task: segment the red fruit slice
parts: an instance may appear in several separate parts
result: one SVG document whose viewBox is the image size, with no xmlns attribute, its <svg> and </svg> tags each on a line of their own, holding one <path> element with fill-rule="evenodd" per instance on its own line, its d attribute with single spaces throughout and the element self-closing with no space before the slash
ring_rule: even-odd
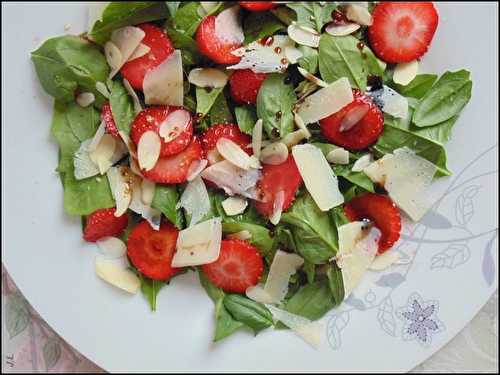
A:
<svg viewBox="0 0 500 375">
<path fill-rule="evenodd" d="M 320 120 L 321 132 L 327 140 L 336 145 L 344 147 L 350 150 L 361 150 L 375 143 L 383 130 L 383 116 L 380 110 L 368 96 L 355 89 L 353 92 L 354 100 L 349 104 L 337 112 L 324 119 Z M 366 114 L 353 125 L 351 120 L 356 119 L 356 111 L 358 115 L 364 113 Z M 351 129 L 341 131 L 346 126 Z"/>
<path fill-rule="evenodd" d="M 101 113 L 101 119 L 105 124 L 105 130 L 116 138 L 121 139 L 115 122 L 113 116 L 109 102 L 107 102 L 102 106 Z"/>
<path fill-rule="evenodd" d="M 135 118 L 131 128 L 131 138 L 137 146 L 141 137 L 146 131 L 155 131 L 159 136 L 161 126 L 166 119 L 170 115 L 175 111 L 180 110 L 185 111 L 189 117 L 189 121 L 187 125 L 183 124 L 179 124 L 179 128 L 184 128 L 173 141 L 166 142 L 164 138 L 160 136 L 161 144 L 160 156 L 163 157 L 174 155 L 182 151 L 188 146 L 191 141 L 193 133 L 193 123 L 191 114 L 188 111 L 181 107 L 171 106 L 152 106 L 154 107 L 149 107 L 140 112 Z"/>
<path fill-rule="evenodd" d="M 150 47 L 150 51 L 146 54 L 140 57 L 130 61 L 124 64 L 121 69 L 121 73 L 124 78 L 126 78 L 134 89 L 142 91 L 144 77 L 149 70 L 151 70 L 161 64 L 174 50 L 174 48 L 170 40 L 163 30 L 154 25 L 146 23 L 137 26 L 145 32 L 145 36 L 141 43 L 142 43 Z"/>
<path fill-rule="evenodd" d="M 196 40 L 199 51 L 213 61 L 220 64 L 235 64 L 239 62 L 240 57 L 233 55 L 231 52 L 241 47 L 241 43 L 236 43 L 230 40 L 226 40 L 215 32 L 215 24 L 216 16 L 207 16 L 202 21 L 198 27 L 196 35 Z"/>
<path fill-rule="evenodd" d="M 228 292 L 244 293 L 248 287 L 256 285 L 260 278 L 263 272 L 263 261 L 257 249 L 253 246 L 246 242 L 241 240 L 232 239 L 230 240 L 222 240 L 219 258 L 215 262 L 203 265 L 202 269 L 213 284 Z"/>
<path fill-rule="evenodd" d="M 432 2 L 380 2 L 375 8 L 373 12 L 373 23 L 368 30 L 368 34 L 371 46 L 378 57 L 387 62 L 391 63 L 408 62 L 416 59 L 422 56 L 427 50 L 432 40 L 438 24 L 439 19 L 438 14 Z"/>
<path fill-rule="evenodd" d="M 275 7 L 277 5 L 272 2 L 266 1 L 240 1 L 239 4 L 242 7 L 250 11 L 257 12 L 271 9 Z"/>
<path fill-rule="evenodd" d="M 210 156 L 211 151 L 216 148 L 217 141 L 221 138 L 226 138 L 237 144 L 246 152 L 250 155 L 253 153 L 251 147 L 247 147 L 251 142 L 251 138 L 247 135 L 241 132 L 238 126 L 233 124 L 215 124 L 206 130 L 201 137 L 201 143 L 205 157 L 207 158 L 210 164 L 216 163 L 216 158 Z"/>
<path fill-rule="evenodd" d="M 345 205 L 344 210 L 346 215 L 350 221 L 358 221 L 364 219 L 368 219 L 373 221 L 375 226 L 381 231 L 381 237 L 379 243 L 378 254 L 381 254 L 393 246 L 400 236 L 401 226 L 401 220 L 399 210 L 388 196 L 372 193 L 366 193 L 351 200 Z"/>
<path fill-rule="evenodd" d="M 296 193 L 302 183 L 302 179 L 292 155 L 289 155 L 287 160 L 283 163 L 279 165 L 275 165 L 263 164 L 262 175 L 257 185 L 259 192 L 259 197 L 262 201 L 255 201 L 255 208 L 263 215 L 269 217 L 273 214 L 273 205 L 277 195 L 280 191 L 284 191 L 284 201 L 282 211 L 285 212 L 291 205 L 295 198 Z"/>
<path fill-rule="evenodd" d="M 126 213 L 119 217 L 115 217 L 114 214 L 117 208 L 99 209 L 87 216 L 83 237 L 87 241 L 94 242 L 104 237 L 111 236 L 115 236 L 121 233 L 128 225 L 128 217 Z"/>
<path fill-rule="evenodd" d="M 202 149 L 200 143 L 195 136 L 192 141 L 186 149 L 175 155 L 159 158 L 155 166 L 150 171 L 141 170 L 141 173 L 148 179 L 156 183 L 171 184 L 175 184 L 185 182 L 187 179 L 189 168 L 192 162 L 196 160 L 200 160 L 202 155 Z"/>
<path fill-rule="evenodd" d="M 258 92 L 263 82 L 268 75 L 264 73 L 255 73 L 249 69 L 242 70 L 236 70 L 231 76 L 229 81 L 230 87 L 230 92 L 233 99 L 240 104 L 255 104 L 257 99 Z"/>
<path fill-rule="evenodd" d="M 141 273 L 150 278 L 156 280 L 168 280 L 182 269 L 180 268 L 175 268 L 171 266 L 173 256 L 176 250 L 176 243 L 179 231 L 172 225 L 163 220 L 158 231 L 153 229 L 147 221 L 143 220 L 138 225 L 134 227 L 128 238 L 127 247 L 127 254 L 131 262 Z"/>
</svg>

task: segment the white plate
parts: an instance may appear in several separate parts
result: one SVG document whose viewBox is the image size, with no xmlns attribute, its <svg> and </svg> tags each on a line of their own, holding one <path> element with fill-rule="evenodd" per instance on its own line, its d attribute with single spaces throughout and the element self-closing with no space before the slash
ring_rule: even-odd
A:
<svg viewBox="0 0 500 375">
<path fill-rule="evenodd" d="M 159 294 L 157 313 L 151 313 L 142 295 L 129 296 L 105 284 L 95 276 L 92 266 L 97 247 L 81 241 L 80 220 L 63 214 L 61 184 L 56 173 L 57 147 L 49 132 L 52 100 L 40 89 L 28 54 L 43 38 L 63 33 L 65 24 L 71 24 L 71 32 L 82 32 L 87 14 L 82 4 L 2 3 L 2 258 L 12 277 L 33 306 L 61 336 L 95 363 L 110 371 L 339 371 L 407 371 L 422 362 L 440 348 L 465 326 L 497 287 L 498 147 L 498 59 L 498 24 L 496 4 L 439 4 L 440 22 L 435 40 L 422 65 L 424 71 L 440 73 L 448 69 L 469 68 L 473 78 L 473 98 L 455 126 L 452 139 L 448 146 L 450 168 L 455 175 L 436 184 L 435 192 L 446 193 L 427 220 L 406 231 L 408 237 L 399 248 L 410 255 L 418 251 L 410 264 L 372 275 L 355 293 L 355 298 L 329 313 L 322 321 L 325 325 L 323 343 L 317 352 L 290 332 L 268 330 L 254 338 L 247 332 L 240 332 L 216 345 L 211 343 L 213 324 L 213 305 L 200 286 L 194 272 L 177 278 Z M 404 334 L 403 329 L 411 322 L 399 313 L 415 300 L 423 307 L 433 304 L 425 321 L 437 330 L 421 329 L 421 335 L 427 334 L 426 344 Z"/>
</svg>

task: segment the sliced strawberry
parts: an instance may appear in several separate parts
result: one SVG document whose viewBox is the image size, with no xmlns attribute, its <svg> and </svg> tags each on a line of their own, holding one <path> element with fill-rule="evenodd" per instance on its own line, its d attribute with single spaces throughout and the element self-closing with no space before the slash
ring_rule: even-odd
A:
<svg viewBox="0 0 500 375">
<path fill-rule="evenodd" d="M 241 43 L 236 43 L 229 40 L 224 40 L 221 36 L 216 34 L 215 27 L 216 16 L 207 16 L 202 21 L 198 27 L 196 35 L 196 40 L 199 51 L 213 61 L 219 64 L 235 64 L 239 62 L 240 57 L 233 55 L 231 52 L 241 47 Z"/>
<path fill-rule="evenodd" d="M 186 149 L 175 155 L 159 158 L 155 166 L 150 171 L 142 170 L 141 172 L 146 178 L 156 183 L 171 184 L 175 184 L 185 182 L 187 178 L 189 167 L 193 161 L 201 159 L 202 153 L 202 149 L 200 143 L 196 137 L 192 137 L 194 138 Z"/>
<path fill-rule="evenodd" d="M 432 2 L 379 2 L 373 12 L 373 23 L 368 30 L 368 34 L 371 46 L 378 57 L 387 62 L 392 63 L 408 62 L 416 59 L 422 56 L 427 50 L 432 40 L 438 24 L 439 19 L 438 14 Z"/>
<path fill-rule="evenodd" d="M 191 141 L 193 133 L 193 123 L 191 114 L 188 111 L 181 107 L 171 106 L 153 106 L 145 109 L 137 115 L 132 124 L 130 136 L 133 141 L 137 146 L 143 133 L 147 131 L 154 131 L 160 135 L 160 131 L 160 127 L 167 117 L 176 110 L 183 110 L 187 112 L 190 118 L 189 122 L 182 132 L 177 137 L 171 141 L 167 142 L 160 136 L 161 144 L 160 156 L 163 157 L 174 155 L 182 151 L 188 146 Z M 183 124 L 178 125 L 182 126 Z"/>
<path fill-rule="evenodd" d="M 250 11 L 255 12 L 263 11 L 271 9 L 275 7 L 276 5 L 275 3 L 268 1 L 240 1 L 239 4 L 242 7 Z"/>
<path fill-rule="evenodd" d="M 283 163 L 279 165 L 275 165 L 263 164 L 262 175 L 257 185 L 258 188 L 260 201 L 255 201 L 255 208 L 263 215 L 269 217 L 273 214 L 273 206 L 277 192 L 284 191 L 284 201 L 282 211 L 286 211 L 294 201 L 296 193 L 302 183 L 302 179 L 292 155 L 289 155 L 288 159 Z"/>
<path fill-rule="evenodd" d="M 241 132 L 238 126 L 233 124 L 215 124 L 206 130 L 201 137 L 201 143 L 204 155 L 208 160 L 211 165 L 218 159 L 211 157 L 211 151 L 216 148 L 217 141 L 221 138 L 225 138 L 229 139 L 240 146 L 242 149 L 250 155 L 252 155 L 252 151 L 251 147 L 248 147 L 251 142 L 251 138 L 247 135 Z"/>
<path fill-rule="evenodd" d="M 105 124 L 105 130 L 116 138 L 121 139 L 115 122 L 113 116 L 109 102 L 107 102 L 102 106 L 101 113 L 101 122 L 102 120 Z"/>
<path fill-rule="evenodd" d="M 156 280 L 167 280 L 181 270 L 180 268 L 175 268 L 171 266 L 172 259 L 176 249 L 176 243 L 179 231 L 171 224 L 163 220 L 159 230 L 154 230 L 147 221 L 143 220 L 136 226 L 132 230 L 128 238 L 127 245 L 127 254 L 131 262 L 141 273 L 150 278 Z"/>
<path fill-rule="evenodd" d="M 245 69 L 243 70 L 236 70 L 231 76 L 229 81 L 230 87 L 230 92 L 232 97 L 237 103 L 244 104 L 255 104 L 257 99 L 258 92 L 263 82 L 268 75 L 264 73 L 255 73 L 249 69 Z"/>
<path fill-rule="evenodd" d="M 146 23 L 137 26 L 145 32 L 145 36 L 141 42 L 151 48 L 147 54 L 125 63 L 121 69 L 121 73 L 124 78 L 126 78 L 134 89 L 142 91 L 143 87 L 143 81 L 146 73 L 161 64 L 174 50 L 173 44 L 163 30 L 156 26 L 155 25 Z"/>
<path fill-rule="evenodd" d="M 115 217 L 114 214 L 117 208 L 108 208 L 106 209 L 98 209 L 87 216 L 83 237 L 87 241 L 94 242 L 104 237 L 111 236 L 115 236 L 121 233 L 128 225 L 128 216 L 125 214 L 119 217 Z"/>
<path fill-rule="evenodd" d="M 246 289 L 257 284 L 263 272 L 263 261 L 257 249 L 253 246 L 246 242 L 241 240 L 232 239 L 230 240 L 221 240 L 220 256 L 215 262 L 203 265 L 202 269 L 213 284 L 228 292 L 245 293 Z"/>
<path fill-rule="evenodd" d="M 378 254 L 381 254 L 393 246 L 400 236 L 401 226 L 401 219 L 399 210 L 388 196 L 372 193 L 366 193 L 351 200 L 345 205 L 344 210 L 346 215 L 350 221 L 358 221 L 364 219 L 368 219 L 374 222 L 374 224 L 381 232 L 381 237 L 379 243 Z"/>
<path fill-rule="evenodd" d="M 373 102 L 370 97 L 356 89 L 352 91 L 355 100 L 337 112 L 324 119 L 320 120 L 321 132 L 324 137 L 333 144 L 344 147 L 350 150 L 360 150 L 374 144 L 383 131 L 383 116 L 379 108 Z M 355 118 L 355 111 L 361 110 L 363 117 L 353 124 L 349 125 L 347 129 L 342 128 L 348 122 L 347 115 L 351 116 L 351 118 Z"/>
</svg>

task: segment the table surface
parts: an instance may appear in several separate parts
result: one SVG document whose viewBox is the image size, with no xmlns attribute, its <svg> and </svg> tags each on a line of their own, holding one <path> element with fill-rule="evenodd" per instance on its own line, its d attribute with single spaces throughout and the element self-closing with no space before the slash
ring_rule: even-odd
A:
<svg viewBox="0 0 500 375">
<path fill-rule="evenodd" d="M 19 291 L 2 264 L 2 373 L 15 372 L 61 372 L 88 373 L 105 372 L 87 359 L 57 335 L 29 304 Z M 413 373 L 462 372 L 497 373 L 498 369 L 498 290 L 483 308 L 469 324 L 449 343 L 425 362 L 411 371 Z"/>
</svg>

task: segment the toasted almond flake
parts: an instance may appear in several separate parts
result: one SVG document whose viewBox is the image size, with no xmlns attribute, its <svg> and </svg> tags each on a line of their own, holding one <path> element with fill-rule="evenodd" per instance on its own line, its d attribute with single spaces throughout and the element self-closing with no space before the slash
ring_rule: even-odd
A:
<svg viewBox="0 0 500 375">
<path fill-rule="evenodd" d="M 95 100 L 95 96 L 93 93 L 89 92 L 83 92 L 78 95 L 76 99 L 77 104 L 82 107 L 87 107 L 92 104 Z"/>
<path fill-rule="evenodd" d="M 249 155 L 244 151 L 242 149 L 239 145 L 232 141 L 226 138 L 219 138 L 216 144 L 216 147 L 219 153 L 228 161 L 240 168 L 246 170 L 250 169 L 252 162 Z"/>
<path fill-rule="evenodd" d="M 308 124 L 316 122 L 337 112 L 345 106 L 354 100 L 351 87 L 347 78 L 343 77 L 332 83 L 327 87 L 321 89 L 309 96 L 305 98 L 298 108 L 297 113 L 301 118 L 305 124 Z"/>
<path fill-rule="evenodd" d="M 363 103 L 364 104 L 357 105 L 346 113 L 342 119 L 339 129 L 340 132 L 344 132 L 349 130 L 353 128 L 368 112 L 370 108 L 369 104 Z"/>
<path fill-rule="evenodd" d="M 313 33 L 309 30 L 305 30 L 304 28 L 292 23 L 287 29 L 288 35 L 292 40 L 301 45 L 317 48 L 319 45 L 320 36 L 316 33 Z"/>
<path fill-rule="evenodd" d="M 275 254 L 269 270 L 269 273 L 265 283 L 264 290 L 271 298 L 271 303 L 280 303 L 284 298 L 288 291 L 288 285 L 291 276 L 296 273 L 297 269 L 303 265 L 304 259 L 298 255 L 278 250 Z"/>
<path fill-rule="evenodd" d="M 300 116 L 300 115 L 295 112 L 294 113 L 294 122 L 297 127 L 298 128 L 304 132 L 306 140 L 307 138 L 308 140 L 311 136 L 311 134 L 306 125 Z"/>
<path fill-rule="evenodd" d="M 260 159 L 264 164 L 279 165 L 286 161 L 288 157 L 288 146 L 281 142 L 274 142 L 263 148 L 261 151 Z"/>
<path fill-rule="evenodd" d="M 138 144 L 137 150 L 139 167 L 147 171 L 152 169 L 155 165 L 160 155 L 161 143 L 160 139 L 157 133 L 153 131 L 146 131 L 141 137 Z"/>
<path fill-rule="evenodd" d="M 419 64 L 417 60 L 413 60 L 413 61 L 405 63 L 401 63 L 397 64 L 394 70 L 393 77 L 393 81 L 398 84 L 406 86 L 415 78 L 418 73 Z"/>
<path fill-rule="evenodd" d="M 242 27 L 240 21 L 239 13 L 240 7 L 237 5 L 226 9 L 217 15 L 215 21 L 215 34 L 218 39 L 224 42 L 229 43 L 239 44 L 243 43 L 245 38 Z"/>
<path fill-rule="evenodd" d="M 238 194 L 248 198 L 255 199 L 255 193 L 250 189 L 254 188 L 260 176 L 260 172 L 258 169 L 250 168 L 249 170 L 245 170 L 238 167 L 226 160 L 214 164 L 205 169 L 201 174 L 203 178 L 212 182 L 225 191 L 229 195 Z"/>
<path fill-rule="evenodd" d="M 142 111 L 142 106 L 140 102 L 139 98 L 137 94 L 130 84 L 128 80 L 124 78 L 123 80 L 123 84 L 125 88 L 129 94 L 132 98 L 134 105 L 134 110 L 135 114 L 137 114 Z"/>
<path fill-rule="evenodd" d="M 243 230 L 238 232 L 228 234 L 227 233 L 226 238 L 232 239 L 236 239 L 243 240 L 243 241 L 248 240 L 252 238 L 252 234 L 247 230 Z"/>
<path fill-rule="evenodd" d="M 373 157 L 371 154 L 367 154 L 362 156 L 353 164 L 353 166 L 351 170 L 354 172 L 361 172 L 373 162 Z"/>
<path fill-rule="evenodd" d="M 349 23 L 341 25 L 336 25 L 332 23 L 326 27 L 325 31 L 329 34 L 333 36 L 344 36 L 349 35 L 357 31 L 360 27 L 360 25 L 356 23 Z"/>
<path fill-rule="evenodd" d="M 349 152 L 343 148 L 340 147 L 333 150 L 329 152 L 326 156 L 327 161 L 331 163 L 336 164 L 344 165 L 349 163 Z"/>
<path fill-rule="evenodd" d="M 274 225 L 277 225 L 280 221 L 284 203 L 285 194 L 283 190 L 279 190 L 275 195 L 273 205 L 273 211 L 271 217 L 269 218 L 270 222 Z"/>
<path fill-rule="evenodd" d="M 125 167 L 121 166 L 122 167 L 111 167 L 107 172 L 107 177 L 112 194 L 115 201 L 116 207 L 114 215 L 116 217 L 123 215 L 129 207 L 131 203 L 132 199 L 132 183 L 128 175 L 129 169 Z"/>
<path fill-rule="evenodd" d="M 252 131 L 252 146 L 253 154 L 257 159 L 258 157 L 259 159 L 262 146 L 263 119 L 258 119 Z"/>
<path fill-rule="evenodd" d="M 138 58 L 143 56 L 147 54 L 151 49 L 149 46 L 142 43 L 140 43 L 128 59 L 127 62 Z"/>
<path fill-rule="evenodd" d="M 104 46 L 104 53 L 108 64 L 113 70 L 115 69 L 119 69 L 120 66 L 123 60 L 123 57 L 121 52 L 117 45 L 111 41 L 107 41 Z"/>
<path fill-rule="evenodd" d="M 101 176 L 113 165 L 112 158 L 114 154 L 117 143 L 112 135 L 108 134 L 104 134 L 101 139 L 94 151 L 89 152 L 90 157 L 93 162 L 98 166 Z"/>
<path fill-rule="evenodd" d="M 250 158 L 250 168 L 259 169 L 263 168 L 262 167 L 261 163 L 260 163 L 259 159 L 256 158 L 255 155 L 251 155 Z"/>
<path fill-rule="evenodd" d="M 102 95 L 106 98 L 109 98 L 110 94 L 110 93 L 105 83 L 100 81 L 97 81 L 95 85 L 96 90 Z"/>
<path fill-rule="evenodd" d="M 346 9 L 346 16 L 349 20 L 357 23 L 364 26 L 371 26 L 373 22 L 373 18 L 368 9 L 362 6 L 355 4 L 349 4 Z"/>
<path fill-rule="evenodd" d="M 377 271 L 381 271 L 386 269 L 392 265 L 397 263 L 399 261 L 400 257 L 400 253 L 395 251 L 387 251 L 382 254 L 377 256 L 376 256 L 374 260 L 369 267 L 370 270 Z"/>
<path fill-rule="evenodd" d="M 306 133 L 304 130 L 300 129 L 286 135 L 281 141 L 284 144 L 289 148 L 300 143 L 302 140 L 306 138 Z"/>
<path fill-rule="evenodd" d="M 141 42 L 145 36 L 145 32 L 141 29 L 137 27 L 133 26 L 126 26 L 121 28 L 117 29 L 112 32 L 110 40 L 114 43 L 121 53 L 121 60 L 118 66 L 112 66 L 109 78 L 113 78 L 115 75 L 134 52 Z"/>
<path fill-rule="evenodd" d="M 139 177 L 144 178 L 144 177 L 141 172 L 137 162 L 137 159 L 133 158 L 130 158 L 130 169 L 132 173 Z"/>
<path fill-rule="evenodd" d="M 297 67 L 300 74 L 309 81 L 312 82 L 321 87 L 328 87 L 328 84 L 322 80 L 318 78 L 301 67 Z"/>
<path fill-rule="evenodd" d="M 191 121 L 191 117 L 188 111 L 182 109 L 178 109 L 168 114 L 164 121 L 160 124 L 159 129 L 159 135 L 163 138 L 164 142 L 169 142 L 177 138 L 187 127 Z"/>
<path fill-rule="evenodd" d="M 106 237 L 99 239 L 96 243 L 102 255 L 109 259 L 114 259 L 122 257 L 126 255 L 127 248 L 125 244 L 121 239 L 114 237 Z"/>
<path fill-rule="evenodd" d="M 211 165 L 215 164 L 224 160 L 224 159 L 220 153 L 218 152 L 216 148 L 214 148 L 207 153 L 207 159 L 210 165 Z"/>
<path fill-rule="evenodd" d="M 154 197 L 156 184 L 154 182 L 144 178 L 142 181 L 141 188 L 141 197 L 142 201 L 145 205 L 150 206 L 152 202 Z"/>
<path fill-rule="evenodd" d="M 225 212 L 228 216 L 232 216 L 240 214 L 245 210 L 248 204 L 247 200 L 243 198 L 239 197 L 229 197 L 222 201 L 222 206 Z"/>
<path fill-rule="evenodd" d="M 188 81 L 198 87 L 207 88 L 218 88 L 223 87 L 227 84 L 228 78 L 227 74 L 220 69 L 210 68 L 195 68 L 190 71 L 188 77 Z"/>
<path fill-rule="evenodd" d="M 143 85 L 143 89 L 146 104 L 157 104 L 177 106 L 183 106 L 183 74 L 181 54 L 180 50 L 176 50 L 159 65 L 155 68 L 148 71 L 144 78 Z"/>
<path fill-rule="evenodd" d="M 130 155 L 134 157 L 130 160 L 133 160 L 133 158 L 137 158 L 137 150 L 135 145 L 130 138 L 125 132 L 121 131 L 119 131 L 120 138 L 122 139 Z M 104 127 L 104 123 L 102 123 L 103 125 Z"/>
<path fill-rule="evenodd" d="M 286 60 L 287 59 L 291 64 L 296 64 L 301 57 L 303 57 L 303 53 L 298 49 L 295 47 L 291 46 L 287 46 L 284 48 Z"/>
<path fill-rule="evenodd" d="M 114 260 L 105 259 L 104 257 L 96 257 L 95 262 L 95 272 L 99 277 L 110 284 L 130 293 L 134 294 L 140 289 L 140 281 L 136 274 L 123 266 L 118 265 Z"/>
<path fill-rule="evenodd" d="M 195 160 L 190 164 L 187 175 L 187 180 L 188 182 L 192 181 L 197 177 L 198 177 L 201 172 L 205 169 L 208 163 L 208 160 L 204 159 L 200 159 L 202 160 Z"/>
</svg>

